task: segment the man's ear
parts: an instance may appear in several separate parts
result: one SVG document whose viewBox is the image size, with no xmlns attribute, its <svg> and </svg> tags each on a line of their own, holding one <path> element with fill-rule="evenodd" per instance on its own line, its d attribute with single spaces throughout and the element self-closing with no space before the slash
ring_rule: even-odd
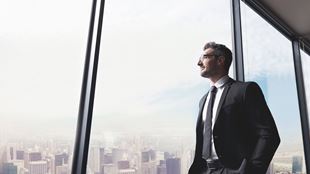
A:
<svg viewBox="0 0 310 174">
<path fill-rule="evenodd" d="M 219 56 L 218 59 L 218 63 L 219 65 L 223 65 L 224 67 L 225 63 L 225 58 L 223 56 Z"/>
</svg>

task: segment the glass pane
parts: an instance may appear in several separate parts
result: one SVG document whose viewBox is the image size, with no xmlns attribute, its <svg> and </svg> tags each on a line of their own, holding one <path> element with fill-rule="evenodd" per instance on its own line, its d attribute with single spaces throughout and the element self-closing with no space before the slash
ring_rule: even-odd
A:
<svg viewBox="0 0 310 174">
<path fill-rule="evenodd" d="M 16 1 L 1 1 L 0 10 L 1 31 L 0 36 L 0 79 L 1 83 L 0 100 L 0 173 L 33 174 L 69 174 L 71 170 L 71 165 L 80 94 L 89 21 L 91 2 L 71 0 L 63 1 L 59 0 L 45 1 L 30 0 L 28 1 L 18 0 Z"/>
<path fill-rule="evenodd" d="M 203 47 L 207 41 L 215 41 L 226 45 L 231 48 L 230 2 L 225 0 L 215 1 L 196 0 L 198 1 L 174 0 L 155 1 L 149 0 L 115 0 L 106 2 L 103 30 L 101 53 L 98 74 L 90 149 L 89 150 L 88 173 L 113 174 L 123 173 L 154 174 L 170 171 L 179 174 L 185 174 L 192 163 L 195 139 L 195 129 L 198 112 L 198 100 L 209 90 L 209 84 L 207 80 L 200 77 L 199 69 L 197 63 Z"/>
<path fill-rule="evenodd" d="M 268 104 L 276 122 L 281 139 L 280 145 L 272 161 L 268 172 L 272 174 L 277 173 L 301 173 L 306 174 L 303 148 L 301 127 L 296 85 L 294 67 L 292 48 L 292 45 L 290 41 L 282 35 L 274 28 L 255 13 L 247 6 L 242 3 L 242 18 L 244 54 L 245 76 L 246 80 L 255 81 L 259 84 L 262 89 Z"/>
<path fill-rule="evenodd" d="M 305 89 L 307 105 L 308 116 L 309 117 L 310 114 L 310 56 L 303 51 L 301 49 L 300 53 L 301 51 L 301 58 L 302 64 L 303 74 Z M 310 119 L 308 118 L 308 120 Z"/>
</svg>

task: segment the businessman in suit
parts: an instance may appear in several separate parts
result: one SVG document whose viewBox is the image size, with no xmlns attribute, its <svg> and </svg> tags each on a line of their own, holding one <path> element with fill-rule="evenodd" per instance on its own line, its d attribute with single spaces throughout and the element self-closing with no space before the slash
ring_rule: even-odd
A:
<svg viewBox="0 0 310 174">
<path fill-rule="evenodd" d="M 189 170 L 188 174 L 265 174 L 268 168 L 270 162 L 280 142 L 280 138 L 272 115 L 267 105 L 260 87 L 254 82 L 240 82 L 232 79 L 227 75 L 232 61 L 232 53 L 226 46 L 213 42 L 209 42 L 204 46 L 203 53 L 198 62 L 201 72 L 201 76 L 209 79 L 211 88 L 208 93 L 203 96 L 199 104 L 199 112 L 196 129 L 196 145 L 194 161 Z"/>
</svg>

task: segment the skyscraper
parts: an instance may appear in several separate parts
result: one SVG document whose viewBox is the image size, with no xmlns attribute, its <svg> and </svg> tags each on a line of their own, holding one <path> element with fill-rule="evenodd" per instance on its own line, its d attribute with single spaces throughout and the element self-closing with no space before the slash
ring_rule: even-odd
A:
<svg viewBox="0 0 310 174">
<path fill-rule="evenodd" d="M 91 146 L 89 151 L 88 158 L 88 166 L 89 166 L 91 171 L 95 173 L 99 173 L 100 169 L 100 153 L 99 146 L 95 145 L 97 146 Z"/>
<path fill-rule="evenodd" d="M 157 174 L 167 174 L 166 163 L 166 161 L 164 160 L 160 160 L 160 163 L 157 167 Z"/>
<path fill-rule="evenodd" d="M 56 166 L 55 174 L 69 174 L 68 165 L 63 165 L 61 166 Z"/>
<path fill-rule="evenodd" d="M 180 158 L 168 158 L 166 161 L 167 174 L 181 174 L 181 165 Z"/>
<path fill-rule="evenodd" d="M 102 147 L 100 148 L 99 149 L 99 163 L 101 167 L 104 163 L 104 153 L 105 151 L 103 147 Z"/>
<path fill-rule="evenodd" d="M 145 151 L 141 153 L 142 158 L 141 161 L 141 170 L 142 174 L 154 174 L 158 173 L 156 171 L 157 167 L 156 162 L 156 158 L 155 151 L 151 150 L 147 151 Z"/>
<path fill-rule="evenodd" d="M 29 168 L 29 163 L 32 162 L 37 161 L 41 161 L 42 159 L 42 157 L 41 152 L 25 152 L 24 154 L 25 166 L 28 170 Z"/>
<path fill-rule="evenodd" d="M 46 174 L 48 172 L 47 167 L 47 162 L 45 161 L 33 161 L 29 162 L 29 174 Z"/>
<path fill-rule="evenodd" d="M 67 153 L 63 153 L 59 154 L 56 154 L 55 157 L 55 166 L 60 166 L 64 164 L 68 164 L 68 160 L 69 156 Z"/>
<path fill-rule="evenodd" d="M 104 155 L 104 164 L 112 164 L 113 162 L 112 153 L 108 153 Z"/>
<path fill-rule="evenodd" d="M 292 165 L 292 173 L 295 174 L 300 174 L 302 171 L 302 166 L 303 160 L 302 156 L 293 156 Z"/>
<path fill-rule="evenodd" d="M 102 172 L 100 173 L 109 174 L 115 174 L 116 172 L 116 168 L 112 163 L 110 164 L 104 164 L 104 165 L 101 169 Z"/>
<path fill-rule="evenodd" d="M 12 163 L 4 163 L 3 166 L 3 174 L 17 174 L 17 166 L 16 166 Z"/>
<path fill-rule="evenodd" d="M 41 152 L 30 152 L 29 155 L 29 161 L 38 161 L 42 160 L 42 157 Z"/>
<path fill-rule="evenodd" d="M 118 161 L 118 167 L 119 171 L 121 169 L 129 169 L 130 168 L 129 161 L 127 160 L 121 160 L 123 161 Z"/>
<path fill-rule="evenodd" d="M 57 167 L 59 172 L 61 169 L 62 173 L 67 167 L 61 167 L 63 166 L 67 166 L 68 164 L 69 155 L 66 153 L 62 153 L 60 154 L 56 154 L 55 156 L 54 167 L 55 165 L 54 172 L 55 170 L 57 174 Z"/>
<path fill-rule="evenodd" d="M 19 160 L 24 160 L 24 151 L 22 150 L 16 150 L 16 159 Z"/>
</svg>

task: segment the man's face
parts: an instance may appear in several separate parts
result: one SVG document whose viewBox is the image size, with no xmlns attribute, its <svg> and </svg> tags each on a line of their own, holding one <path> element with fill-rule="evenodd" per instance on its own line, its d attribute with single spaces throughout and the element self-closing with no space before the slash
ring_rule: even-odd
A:
<svg viewBox="0 0 310 174">
<path fill-rule="evenodd" d="M 217 75 L 218 70 L 219 66 L 219 62 L 215 54 L 214 55 L 214 50 L 211 48 L 209 48 L 205 50 L 204 49 L 203 53 L 199 59 L 198 63 L 196 64 L 200 67 L 201 71 L 200 73 L 202 77 L 209 78 L 213 76 Z"/>
</svg>

